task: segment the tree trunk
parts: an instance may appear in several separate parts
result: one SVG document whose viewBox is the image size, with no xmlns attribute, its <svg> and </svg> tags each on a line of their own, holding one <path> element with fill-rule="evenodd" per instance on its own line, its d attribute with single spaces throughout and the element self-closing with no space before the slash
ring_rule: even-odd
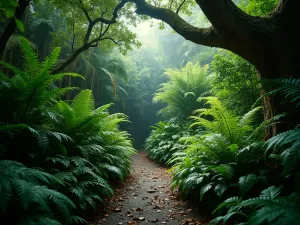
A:
<svg viewBox="0 0 300 225">
<path fill-rule="evenodd" d="M 266 55 L 262 55 L 262 57 L 256 57 L 262 59 L 259 63 L 253 65 L 256 65 L 260 73 L 259 78 L 264 79 L 276 79 L 280 78 L 289 77 L 300 78 L 300 65 L 294 61 L 300 57 L 291 57 L 293 55 L 300 51 L 297 42 L 294 42 L 294 48 L 287 48 L 287 43 L 289 46 L 290 40 L 279 45 L 274 45 L 274 51 Z M 295 105 L 283 97 L 285 96 L 276 95 L 264 97 L 263 102 L 264 112 L 264 116 L 265 120 L 270 119 L 275 116 L 284 113 L 288 114 L 283 118 L 281 123 L 274 125 L 266 131 L 266 138 L 271 137 L 281 132 L 285 131 L 289 129 L 293 129 L 296 125 L 300 124 L 300 110 L 295 107 Z M 269 91 L 267 87 L 262 94 Z M 282 54 L 277 54 L 276 54 L 276 47 L 278 52 Z M 287 55 L 291 55 L 288 58 Z"/>
<path fill-rule="evenodd" d="M 261 79 L 275 79 L 289 77 L 300 78 L 300 65 L 299 61 L 300 43 L 300 18 L 298 15 L 300 8 L 296 1 L 290 0 L 281 0 L 277 8 L 270 16 L 272 22 L 272 26 L 275 28 L 272 32 L 271 46 L 264 49 L 256 54 L 253 64 L 257 67 L 261 74 Z M 294 104 L 287 100 L 282 96 L 277 95 L 265 97 L 263 103 L 265 115 L 265 119 L 269 119 L 276 115 L 286 112 L 287 116 L 283 119 L 283 123 L 278 124 L 272 127 L 272 129 L 267 132 L 267 136 L 270 137 L 283 131 L 294 128 L 296 125 L 300 124 L 300 110 L 296 108 Z"/>
</svg>

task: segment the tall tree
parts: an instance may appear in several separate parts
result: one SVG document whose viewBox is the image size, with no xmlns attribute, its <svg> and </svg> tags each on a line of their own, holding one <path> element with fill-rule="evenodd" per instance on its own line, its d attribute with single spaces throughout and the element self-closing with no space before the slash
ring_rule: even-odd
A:
<svg viewBox="0 0 300 225">
<path fill-rule="evenodd" d="M 142 15 L 147 15 L 156 19 L 163 21 L 168 24 L 179 34 L 185 38 L 195 43 L 212 47 L 217 47 L 229 50 L 241 56 L 253 64 L 258 69 L 260 78 L 271 79 L 288 76 L 300 77 L 300 65 L 298 62 L 298 54 L 300 50 L 300 28 L 294 24 L 299 24 L 300 20 L 298 14 L 300 10 L 300 5 L 294 0 L 279 0 L 277 5 L 271 13 L 264 17 L 253 16 L 244 12 L 231 0 L 206 0 L 184 1 L 170 1 L 161 8 L 162 4 L 151 4 L 143 0 L 127 0 L 130 2 L 134 2 L 136 6 L 136 13 Z M 212 26 L 205 28 L 196 27 L 186 22 L 178 13 L 186 4 L 197 4 L 204 13 Z M 281 106 L 281 98 L 276 97 L 265 97 L 263 102 L 265 119 L 269 119 L 275 115 L 287 110 Z M 268 135 L 274 134 L 278 132 L 278 127 L 275 125 Z"/>
</svg>

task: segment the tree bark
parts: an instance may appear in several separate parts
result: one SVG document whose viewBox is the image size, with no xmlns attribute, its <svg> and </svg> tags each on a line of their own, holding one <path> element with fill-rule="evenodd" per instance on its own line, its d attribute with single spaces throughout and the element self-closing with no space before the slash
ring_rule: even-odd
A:
<svg viewBox="0 0 300 225">
<path fill-rule="evenodd" d="M 16 24 L 15 19 L 17 19 L 21 20 L 23 14 L 27 6 L 29 5 L 30 1 L 31 0 L 19 0 L 18 2 L 18 6 L 15 11 L 14 17 L 10 19 L 1 35 L 0 36 L 0 55 L 2 55 L 6 46 L 6 44 L 11 35 L 13 34 L 16 28 Z"/>
<path fill-rule="evenodd" d="M 263 18 L 251 16 L 241 10 L 230 0 L 195 0 L 212 25 L 210 28 L 198 28 L 189 24 L 178 15 L 169 9 L 163 9 L 150 5 L 144 0 L 132 0 L 136 5 L 136 13 L 150 16 L 163 21 L 170 25 L 174 30 L 185 38 L 195 43 L 212 47 L 220 47 L 231 51 L 243 57 L 255 66 L 258 70 L 262 79 L 274 79 L 282 77 L 300 77 L 300 65 L 299 60 L 300 44 L 300 16 L 298 16 L 300 9 L 300 5 L 294 0 L 279 0 L 278 5 L 271 14 Z M 291 110 L 291 114 L 296 114 L 291 107 L 283 107 L 281 103 L 282 98 L 278 96 L 266 97 L 263 102 L 265 119 L 269 119 L 278 114 Z M 272 130 L 266 132 L 269 137 L 281 131 L 296 125 L 295 121 L 278 126 L 273 126 Z"/>
</svg>

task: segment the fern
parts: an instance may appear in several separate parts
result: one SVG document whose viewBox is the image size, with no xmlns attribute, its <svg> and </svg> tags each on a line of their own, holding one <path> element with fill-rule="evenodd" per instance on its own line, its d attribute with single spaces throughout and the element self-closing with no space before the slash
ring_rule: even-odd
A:
<svg viewBox="0 0 300 225">
<path fill-rule="evenodd" d="M 266 81 L 267 85 L 269 85 L 273 88 L 276 89 L 271 93 L 278 93 L 282 95 L 287 99 L 289 99 L 292 101 L 290 102 L 295 102 L 297 107 L 299 107 L 300 105 L 300 79 L 299 79 L 291 77 L 289 78 L 283 78 L 279 79 L 269 80 Z"/>
<path fill-rule="evenodd" d="M 105 105 L 95 109 L 92 94 L 90 90 L 83 90 L 69 103 L 62 101 L 57 102 L 57 106 L 53 107 L 54 112 L 61 116 L 56 120 L 50 120 L 47 126 L 52 130 L 60 131 L 53 134 L 63 133 L 67 136 L 61 136 L 63 143 L 69 143 L 66 147 L 66 157 L 51 157 L 47 159 L 62 165 L 64 169 L 56 175 L 61 178 L 64 183 L 64 187 L 61 191 L 73 199 L 78 208 L 85 210 L 96 208 L 97 203 L 102 202 L 104 197 L 112 194 L 113 192 L 107 181 L 108 180 L 116 177 L 122 179 L 129 173 L 131 162 L 131 155 L 135 153 L 131 141 L 127 132 L 118 131 L 119 123 L 127 121 L 127 117 L 123 114 L 114 114 L 110 115 L 107 110 L 111 105 Z"/>
<path fill-rule="evenodd" d="M 188 194 L 199 193 L 200 201 L 205 205 L 212 207 L 226 196 L 230 196 L 237 191 L 239 186 L 242 194 L 246 194 L 258 181 L 265 178 L 265 176 L 252 174 L 248 175 L 250 169 L 247 165 L 256 166 L 262 166 L 264 158 L 262 144 L 250 145 L 255 140 L 251 135 L 254 130 L 252 125 L 254 116 L 262 107 L 256 108 L 247 113 L 242 117 L 238 117 L 226 109 L 218 99 L 214 97 L 202 97 L 198 99 L 208 106 L 195 111 L 196 116 L 190 116 L 194 121 L 190 127 L 195 129 L 200 127 L 205 130 L 195 135 L 185 135 L 178 141 L 185 147 L 183 153 L 175 153 L 169 161 L 173 165 L 171 172 L 173 176 L 173 180 L 171 184 L 173 188 L 178 187 L 178 191 Z M 156 149 L 166 145 L 167 140 L 161 137 L 161 143 L 154 139 L 151 151 L 156 154 Z M 157 134 L 149 137 L 159 137 L 161 128 L 157 126 Z M 226 220 L 231 220 L 231 217 L 238 217 L 237 213 L 232 213 Z M 167 154 L 164 151 L 160 158 Z"/>
<path fill-rule="evenodd" d="M 26 216 L 24 217 L 16 217 L 16 223 L 25 224 L 29 221 L 34 224 L 40 224 L 36 221 L 51 221 L 55 224 L 71 224 L 72 222 L 70 219 L 72 211 L 75 207 L 74 203 L 64 195 L 56 191 L 49 188 L 51 184 L 58 181 L 55 177 L 47 173 L 34 169 L 30 169 L 19 163 L 12 161 L 4 160 L 0 160 L 0 172 L 1 170 L 0 183 L 1 190 L 0 194 L 1 206 L 0 208 L 3 213 L 8 215 L 13 212 L 15 215 L 16 209 L 21 211 L 17 212 Z M 32 211 L 36 213 L 35 218 L 31 216 Z M 60 211 L 60 217 L 53 216 Z M 41 209 L 41 211 L 36 211 L 37 207 Z M 53 203 L 57 207 L 52 207 Z"/>
<path fill-rule="evenodd" d="M 193 111 L 201 106 L 201 104 L 196 102 L 196 99 L 208 91 L 210 87 L 210 83 L 207 78 L 208 70 L 208 65 L 201 67 L 196 63 L 195 64 L 188 62 L 183 69 L 170 69 L 166 70 L 165 74 L 169 79 L 169 81 L 160 85 L 160 87 L 154 97 L 152 102 L 160 102 L 167 103 L 166 107 L 159 111 L 159 113 L 168 117 L 176 116 L 177 117 L 185 118 L 191 115 Z"/>
<path fill-rule="evenodd" d="M 229 217 L 236 215 L 242 215 L 244 219 L 249 220 L 248 223 L 253 225 L 272 224 L 296 224 L 300 217 L 299 216 L 300 205 L 298 203 L 296 195 L 292 195 L 288 197 L 279 197 L 281 189 L 274 186 L 272 186 L 262 191 L 259 197 L 247 199 L 242 201 L 239 197 L 233 197 L 226 200 L 215 209 L 214 213 L 224 208 L 224 207 L 228 209 L 228 213 L 224 216 L 218 217 L 210 222 L 213 224 L 217 224 L 222 221 L 225 223 L 227 222 Z"/>
<path fill-rule="evenodd" d="M 240 177 L 239 180 L 239 184 L 241 195 L 243 196 L 257 183 L 259 179 L 258 178 L 255 174 L 248 174 L 248 175 Z"/>
<path fill-rule="evenodd" d="M 15 75 L 11 78 L 5 78 L 5 80 L 9 85 L 5 91 L 11 92 L 12 96 L 18 95 L 18 108 L 15 113 L 15 119 L 14 123 L 25 123 L 29 125 L 42 118 L 43 116 L 42 111 L 46 109 L 50 102 L 52 102 L 61 96 L 62 94 L 71 89 L 63 89 L 57 88 L 53 91 L 51 87 L 55 81 L 61 80 L 66 76 L 80 77 L 80 75 L 73 73 L 53 74 L 52 76 L 50 73 L 51 68 L 56 65 L 59 55 L 60 50 L 57 47 L 44 62 L 40 63 L 36 54 L 33 49 L 31 44 L 24 37 L 19 37 L 23 56 L 23 71 L 5 62 L 0 61 L 0 64 L 6 68 L 11 70 Z M 8 94 L 7 98 L 12 98 Z"/>
<path fill-rule="evenodd" d="M 271 149 L 276 150 L 282 150 L 281 155 L 283 160 L 284 172 L 285 173 L 287 173 L 291 171 L 298 163 L 300 159 L 300 138 L 299 140 L 300 133 L 300 129 L 294 129 L 279 134 L 269 139 L 266 143 L 266 151 L 270 151 Z"/>
<path fill-rule="evenodd" d="M 196 131 L 188 130 L 188 124 L 179 125 L 175 124 L 171 124 L 170 122 L 161 122 L 152 127 L 151 135 L 147 138 L 145 143 L 145 147 L 148 152 L 148 156 L 152 159 L 156 160 L 163 164 L 173 165 L 173 160 L 171 160 L 174 154 L 181 152 L 186 148 L 183 144 L 179 143 L 180 138 L 190 134 L 199 132 L 198 130 Z"/>
</svg>

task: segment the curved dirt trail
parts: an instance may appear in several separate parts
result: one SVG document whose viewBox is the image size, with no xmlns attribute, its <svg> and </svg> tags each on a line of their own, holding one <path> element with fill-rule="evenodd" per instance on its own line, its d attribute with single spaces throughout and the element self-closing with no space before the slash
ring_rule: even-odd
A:
<svg viewBox="0 0 300 225">
<path fill-rule="evenodd" d="M 115 191 L 115 196 L 109 200 L 108 206 L 103 214 L 94 222 L 89 225 L 101 225 L 99 224 L 110 225 L 127 224 L 131 225 L 144 224 L 161 224 L 176 225 L 187 224 L 192 225 L 207 224 L 207 220 L 200 216 L 195 207 L 182 200 L 177 195 L 175 191 L 173 194 L 169 187 L 171 178 L 167 171 L 167 169 L 149 160 L 144 152 L 140 152 L 134 156 L 134 169 L 131 176 Z"/>
</svg>

